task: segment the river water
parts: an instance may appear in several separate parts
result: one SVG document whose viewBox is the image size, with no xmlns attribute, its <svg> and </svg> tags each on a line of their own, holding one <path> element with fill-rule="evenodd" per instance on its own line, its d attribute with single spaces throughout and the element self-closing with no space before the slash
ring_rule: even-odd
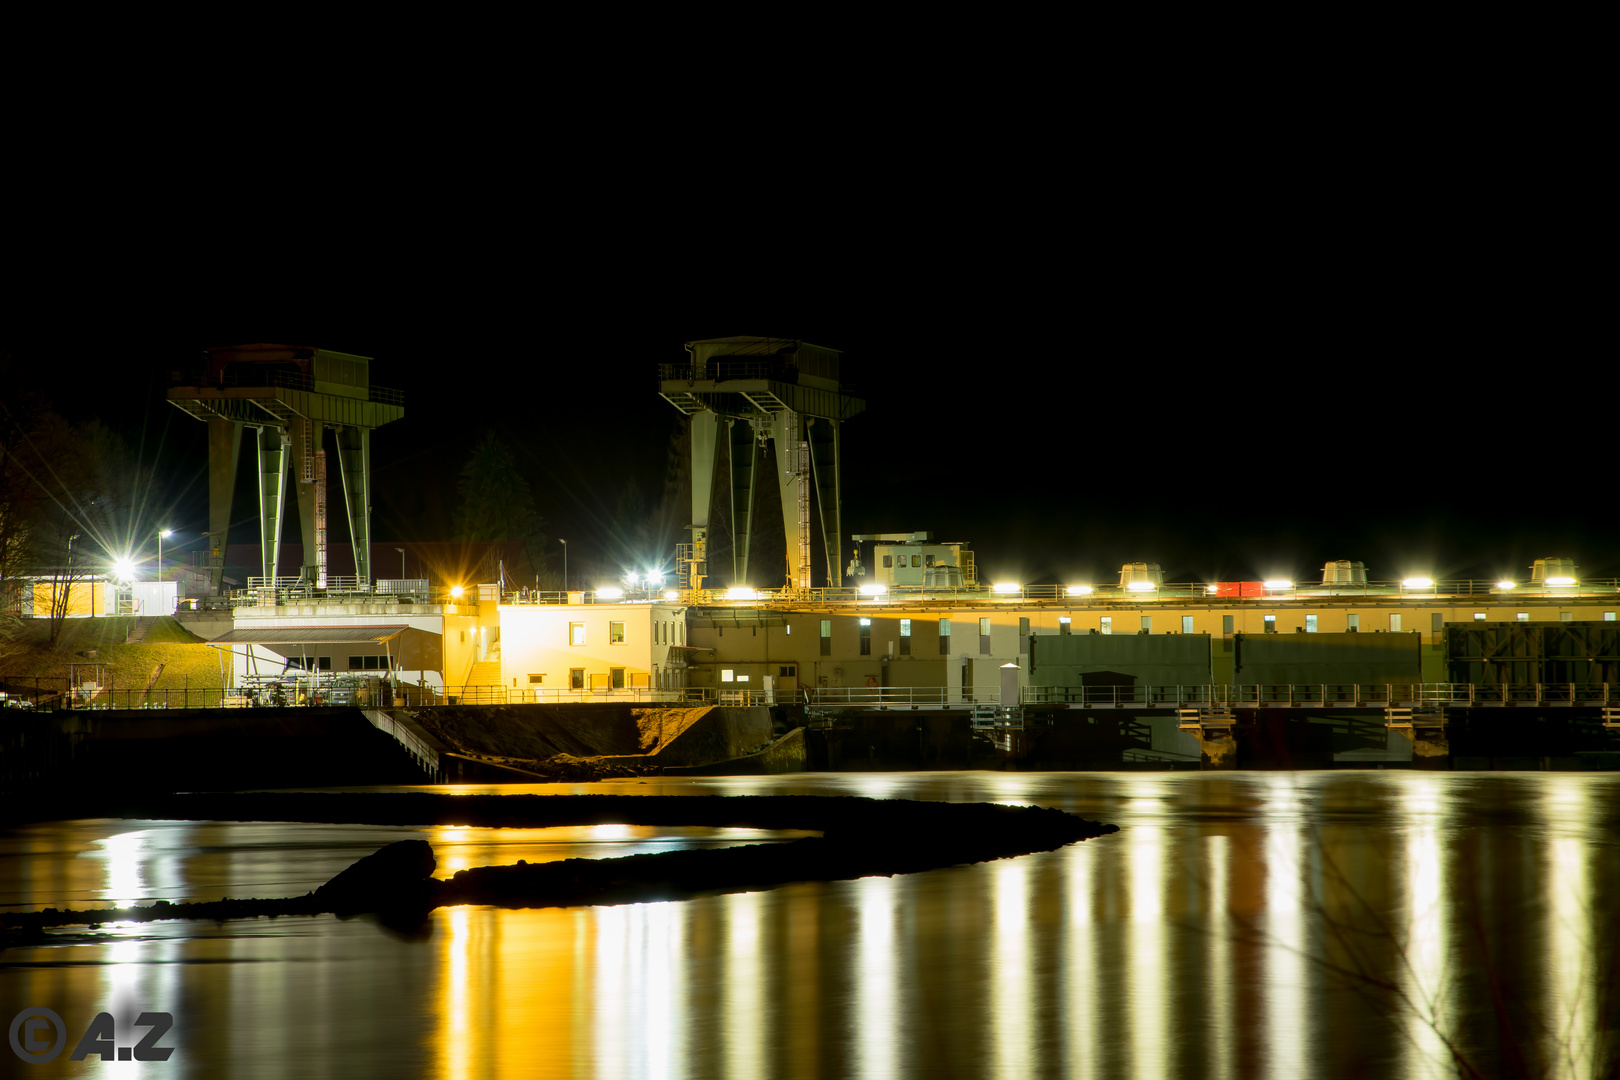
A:
<svg viewBox="0 0 1620 1080">
<path fill-rule="evenodd" d="M 1613 1075 L 1620 1057 L 1620 778 L 1611 774 L 1363 772 L 1296 773 L 946 773 L 828 774 L 439 789 L 505 793 L 840 794 L 1053 806 L 1121 826 L 1119 833 L 1047 853 L 967 867 L 668 903 L 514 911 L 466 906 L 436 911 L 426 940 L 406 940 L 362 917 L 123 925 L 59 933 L 51 945 L 0 951 L 0 1020 L 34 1005 L 54 1009 L 69 1028 L 66 1049 L 55 1062 L 27 1067 L 0 1046 L 0 1075 L 77 1075 L 103 1066 L 68 1058 L 95 1013 L 113 1014 L 119 1046 L 134 1044 L 141 1010 L 171 1012 L 170 1061 L 113 1065 L 121 1074 L 256 1077 L 817 1077 L 1443 1077 L 1471 1067 L 1483 1075 Z M 801 833 L 616 827 L 528 830 L 77 820 L 0 832 L 0 903 L 12 910 L 99 902 L 301 895 L 384 842 L 420 836 L 435 844 L 441 876 L 462 867 L 788 839 Z"/>
</svg>

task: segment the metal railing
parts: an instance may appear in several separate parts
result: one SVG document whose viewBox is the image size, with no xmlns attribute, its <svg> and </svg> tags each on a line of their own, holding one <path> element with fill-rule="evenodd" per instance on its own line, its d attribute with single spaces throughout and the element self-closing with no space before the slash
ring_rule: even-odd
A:
<svg viewBox="0 0 1620 1080">
<path fill-rule="evenodd" d="M 656 689 L 641 687 L 578 689 L 509 688 L 484 685 L 439 688 L 404 684 L 391 687 L 337 677 L 295 676 L 229 688 L 136 689 L 70 685 L 67 677 L 0 676 L 0 710 L 171 709 L 334 705 L 384 708 L 397 702 L 413 707 L 452 704 L 516 704 L 590 702 L 801 705 L 813 710 L 875 708 L 991 708 L 1035 705 L 1146 709 L 1335 708 L 1540 706 L 1545 707 L 1608 707 L 1620 704 L 1620 689 L 1610 684 L 1456 684 L 1448 683 L 1139 685 L 1133 686 L 1025 686 L 1016 701 L 1004 703 L 998 690 L 951 687 L 870 687 L 739 690 L 698 687 Z"/>
<path fill-rule="evenodd" d="M 316 389 L 314 377 L 301 372 L 273 369 L 256 369 L 251 365 L 238 365 L 211 374 L 206 371 L 181 372 L 169 384 L 176 387 L 238 388 L 282 388 L 310 392 Z M 375 385 L 350 388 L 366 390 L 368 401 L 401 406 L 405 404 L 403 391 Z"/>
</svg>

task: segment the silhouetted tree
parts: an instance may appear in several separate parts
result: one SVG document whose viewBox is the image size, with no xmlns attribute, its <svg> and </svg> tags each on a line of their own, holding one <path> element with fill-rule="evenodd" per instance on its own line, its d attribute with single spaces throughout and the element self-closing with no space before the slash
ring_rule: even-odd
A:
<svg viewBox="0 0 1620 1080">
<path fill-rule="evenodd" d="M 539 573 L 546 574 L 550 558 L 544 520 L 537 511 L 529 483 L 518 471 L 512 449 L 493 431 L 489 431 L 472 453 L 460 471 L 458 485 L 460 504 L 457 514 L 456 538 L 468 542 L 481 543 L 505 541 L 520 542 L 531 565 Z"/>
</svg>

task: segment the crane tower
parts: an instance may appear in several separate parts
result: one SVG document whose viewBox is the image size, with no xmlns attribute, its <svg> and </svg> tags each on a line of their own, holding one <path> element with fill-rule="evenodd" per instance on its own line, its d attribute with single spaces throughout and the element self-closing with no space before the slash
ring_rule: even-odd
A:
<svg viewBox="0 0 1620 1080">
<path fill-rule="evenodd" d="M 358 584 L 371 584 L 370 535 L 369 437 L 371 430 L 403 416 L 403 394 L 369 383 L 370 358 L 317 348 L 271 344 L 251 344 L 205 349 L 202 371 L 172 373 L 167 399 L 179 409 L 209 425 L 210 579 L 217 592 L 223 583 L 224 555 L 243 429 L 255 429 L 259 466 L 261 557 L 264 578 L 273 580 L 277 574 L 282 518 L 289 472 L 294 479 L 304 551 L 300 577 L 304 584 L 326 588 L 325 429 L 333 428 Z"/>
<path fill-rule="evenodd" d="M 746 584 L 760 452 L 767 440 L 774 441 L 787 553 L 787 578 L 794 588 L 811 588 L 810 486 L 816 487 L 829 586 L 837 587 L 841 580 L 841 533 L 840 430 L 842 422 L 865 410 L 865 401 L 842 390 L 839 379 L 840 352 L 795 339 L 740 336 L 687 342 L 687 362 L 659 365 L 659 393 L 691 421 L 692 540 L 680 550 L 678 573 L 682 588 L 700 589 L 706 572 L 709 520 L 722 420 L 729 445 L 729 485 L 732 516 L 733 584 Z"/>
</svg>

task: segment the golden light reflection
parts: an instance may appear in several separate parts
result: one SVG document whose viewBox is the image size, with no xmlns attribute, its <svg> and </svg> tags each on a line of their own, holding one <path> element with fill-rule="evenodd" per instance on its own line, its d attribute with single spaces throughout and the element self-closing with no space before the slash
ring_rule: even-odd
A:
<svg viewBox="0 0 1620 1080">
<path fill-rule="evenodd" d="M 892 879 L 885 877 L 865 877 L 854 883 L 859 910 L 858 995 L 855 1018 L 858 1075 L 865 1080 L 889 1080 L 899 1074 L 897 1054 L 895 1018 L 898 1006 L 895 929 L 895 886 Z"/>
<path fill-rule="evenodd" d="M 766 1028 L 763 997 L 766 991 L 761 933 L 764 894 L 752 892 L 728 895 L 724 899 L 727 927 L 725 982 L 723 994 L 725 1013 L 723 1025 L 727 1076 L 736 1080 L 766 1076 L 763 1050 L 772 1035 Z"/>
<path fill-rule="evenodd" d="M 1266 796 L 1271 808 L 1265 828 L 1265 906 L 1267 930 L 1264 997 L 1267 1021 L 1268 1074 L 1281 1080 L 1292 1080 L 1309 1075 L 1305 1041 L 1308 1022 L 1304 1004 L 1307 999 L 1305 909 L 1308 899 L 1303 890 L 1302 839 L 1298 812 L 1301 801 L 1291 778 L 1279 777 L 1268 782 Z"/>
<path fill-rule="evenodd" d="M 1099 967 L 1096 922 L 1093 909 L 1095 882 L 1095 845 L 1085 843 L 1071 846 L 1068 850 L 1069 881 L 1067 891 L 1068 919 L 1065 931 L 1065 961 L 1062 987 L 1065 998 L 1063 1010 L 1065 1074 L 1083 1080 L 1099 1075 L 1096 1048 L 1098 1037 L 1095 1023 L 1096 997 L 1093 991 Z"/>
<path fill-rule="evenodd" d="M 1219 1080 L 1234 1076 L 1234 1032 L 1237 1020 L 1234 1014 L 1232 968 L 1232 941 L 1228 913 L 1231 848 L 1230 839 L 1223 834 L 1207 837 L 1205 862 L 1208 891 L 1203 914 L 1206 926 L 1208 1013 L 1210 1076 Z"/>
<path fill-rule="evenodd" d="M 1555 1038 L 1548 1057 L 1557 1055 L 1559 1072 L 1574 1076 L 1597 1075 L 1599 1071 L 1595 1057 L 1597 1035 L 1606 1025 L 1599 1009 L 1599 954 L 1595 923 L 1596 903 L 1589 874 L 1590 846 L 1579 837 L 1591 815 L 1586 777 L 1569 776 L 1553 779 L 1544 803 L 1551 836 L 1547 873 L 1551 908 L 1547 923 L 1547 1028 Z"/>
<path fill-rule="evenodd" d="M 475 1033 L 470 1010 L 469 963 L 471 910 L 465 906 L 448 909 L 447 932 L 441 1036 L 436 1042 L 440 1052 L 439 1073 L 448 1080 L 466 1080 L 474 1062 L 471 1040 Z"/>
<path fill-rule="evenodd" d="M 1169 1031 L 1167 1010 L 1164 905 L 1164 861 L 1166 857 L 1164 827 L 1154 824 L 1140 824 L 1131 828 L 1131 843 L 1128 852 L 1130 890 L 1129 901 L 1131 916 L 1128 930 L 1131 960 L 1127 970 L 1131 1042 L 1132 1075 L 1141 1079 L 1167 1076 Z"/>
<path fill-rule="evenodd" d="M 1452 1072 L 1450 1056 L 1443 1034 L 1449 1030 L 1446 988 L 1446 887 L 1440 837 L 1441 798 L 1435 778 L 1411 773 L 1399 804 L 1405 808 L 1407 821 L 1405 844 L 1407 928 L 1403 987 L 1407 1004 L 1407 1040 L 1414 1057 L 1410 1075 L 1446 1075 Z"/>
<path fill-rule="evenodd" d="M 1029 944 L 1031 930 L 1028 891 L 1029 859 L 1002 859 L 990 864 L 993 875 L 994 934 L 992 945 L 992 999 L 990 1020 L 994 1035 L 995 1076 L 1016 1080 L 1035 1075 L 1031 1038 L 1033 970 Z"/>
</svg>

